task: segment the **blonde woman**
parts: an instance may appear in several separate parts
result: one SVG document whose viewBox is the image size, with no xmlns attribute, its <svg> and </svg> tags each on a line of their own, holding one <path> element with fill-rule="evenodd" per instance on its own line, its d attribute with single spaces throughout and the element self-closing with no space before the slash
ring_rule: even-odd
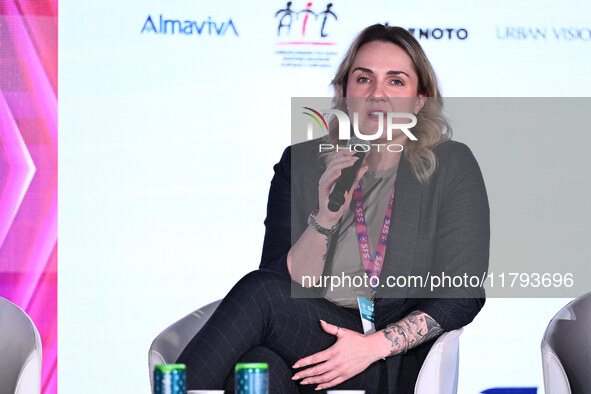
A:
<svg viewBox="0 0 591 394">
<path fill-rule="evenodd" d="M 442 114 L 442 102 L 435 74 L 421 47 L 411 34 L 402 28 L 374 24 L 361 32 L 346 54 L 332 83 L 335 93 L 334 107 L 350 115 L 357 113 L 358 130 L 363 134 L 374 134 L 389 112 L 413 114 L 417 122 L 411 131 L 417 140 L 412 140 L 403 132 L 379 135 L 371 142 L 376 146 L 395 144 L 404 150 L 373 149 L 364 160 L 344 204 L 335 212 L 328 209 L 329 193 L 342 172 L 359 160 L 354 151 L 338 148 L 327 154 L 320 154 L 318 147 L 327 140 L 310 141 L 287 148 L 275 169 L 269 196 L 265 239 L 260 269 L 242 278 L 224 299 L 212 317 L 186 348 L 178 361 L 187 364 L 188 389 L 233 387 L 231 371 L 237 361 L 266 361 L 270 363 L 272 393 L 316 392 L 329 388 L 362 389 L 369 393 L 411 393 L 422 363 L 434 339 L 444 331 L 459 328 L 471 322 L 484 304 L 484 291 L 479 287 L 460 286 L 449 292 L 427 294 L 410 288 L 378 287 L 373 283 L 337 289 L 318 288 L 319 278 L 342 276 L 360 278 L 372 274 L 381 280 L 412 275 L 424 276 L 444 271 L 449 275 L 482 274 L 487 270 L 489 247 L 489 210 L 485 187 L 478 165 L 469 149 L 464 145 L 450 140 L 451 129 Z M 364 330 L 358 308 L 361 299 L 373 304 L 375 332 Z M 331 122 L 329 141 L 335 147 L 346 143 L 338 140 L 337 122 Z M 294 284 L 305 292 L 319 297 L 293 298 L 291 291 Z M 317 278 L 306 284 L 305 277 Z"/>
</svg>

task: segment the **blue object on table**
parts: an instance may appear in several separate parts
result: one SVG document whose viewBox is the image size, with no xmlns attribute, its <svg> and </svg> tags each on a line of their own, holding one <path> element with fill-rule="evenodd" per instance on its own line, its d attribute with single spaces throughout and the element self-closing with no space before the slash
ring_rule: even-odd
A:
<svg viewBox="0 0 591 394">
<path fill-rule="evenodd" d="M 156 365 L 154 369 L 154 394 L 185 394 L 186 390 L 186 366 L 183 364 L 162 364 L 160 365 Z"/>
<path fill-rule="evenodd" d="M 481 392 L 481 394 L 537 394 L 537 387 L 514 387 L 516 388 L 508 387 L 500 387 L 494 388 L 487 389 Z"/>
<path fill-rule="evenodd" d="M 235 367 L 235 394 L 269 394 L 268 370 L 269 368 L 267 363 L 238 363 Z"/>
</svg>

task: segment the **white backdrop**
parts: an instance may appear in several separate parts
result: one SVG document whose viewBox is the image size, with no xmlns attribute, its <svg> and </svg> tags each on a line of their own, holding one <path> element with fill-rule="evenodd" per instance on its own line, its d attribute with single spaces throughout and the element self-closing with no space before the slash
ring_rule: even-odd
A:
<svg viewBox="0 0 591 394">
<path fill-rule="evenodd" d="M 590 96 L 591 90 L 591 24 L 588 20 L 591 4 L 575 0 L 559 6 L 554 2 L 443 2 L 432 0 L 410 3 L 386 1 L 332 1 L 337 20 L 329 16 L 325 28 L 326 37 L 320 37 L 321 19 L 309 19 L 303 36 L 303 13 L 293 23 L 291 32 L 278 37 L 276 12 L 285 7 L 285 1 L 245 2 L 163 1 L 63 0 L 59 8 L 59 393 L 104 392 L 149 392 L 147 353 L 152 339 L 168 325 L 198 307 L 223 296 L 240 277 L 258 266 L 262 245 L 267 194 L 273 165 L 290 142 L 290 98 L 297 96 L 325 96 L 336 65 L 355 34 L 369 24 L 384 22 L 409 28 L 467 30 L 468 38 L 420 39 L 437 71 L 446 97 Z M 461 337 L 460 393 L 475 393 L 494 386 L 543 386 L 539 344 L 547 322 L 568 299 L 491 299 Z M 196 22 L 194 26 L 205 26 L 200 34 L 172 34 L 143 29 L 149 16 L 158 29 L 160 14 L 165 19 Z M 456 136 L 471 147 L 477 158 L 487 155 L 485 140 L 476 133 Z M 293 1 L 293 10 L 305 9 L 307 1 Z M 285 60 L 288 56 L 322 58 L 314 60 Z M 325 2 L 311 6 L 316 13 L 326 8 Z M 311 55 L 277 53 L 311 50 Z M 490 184 L 483 169 L 489 190 L 503 184 Z M 292 44 L 305 40 L 319 45 Z"/>
</svg>

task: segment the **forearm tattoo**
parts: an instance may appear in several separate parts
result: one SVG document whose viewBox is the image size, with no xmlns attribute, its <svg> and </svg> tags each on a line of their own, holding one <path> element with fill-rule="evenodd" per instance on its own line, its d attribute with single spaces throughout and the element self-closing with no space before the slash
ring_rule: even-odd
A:
<svg viewBox="0 0 591 394">
<path fill-rule="evenodd" d="M 389 340 L 391 344 L 391 348 L 389 356 L 393 356 L 399 352 L 398 350 L 402 347 L 405 340 L 401 331 L 400 332 L 400 327 L 393 325 L 386 327 L 383 331 L 385 338 Z"/>
<path fill-rule="evenodd" d="M 383 332 L 385 338 L 389 340 L 391 344 L 390 356 L 404 352 L 409 349 L 413 348 L 438 336 L 444 331 L 437 322 L 426 313 L 419 311 L 414 311 L 406 317 L 398 322 L 387 327 Z"/>
</svg>

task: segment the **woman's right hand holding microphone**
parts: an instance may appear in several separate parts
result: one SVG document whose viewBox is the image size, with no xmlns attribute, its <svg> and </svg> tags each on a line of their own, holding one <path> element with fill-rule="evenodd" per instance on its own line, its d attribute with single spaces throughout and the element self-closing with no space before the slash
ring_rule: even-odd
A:
<svg viewBox="0 0 591 394">
<path fill-rule="evenodd" d="M 348 208 L 352 198 L 353 191 L 356 185 L 366 172 L 368 167 L 361 167 L 346 198 L 345 202 L 338 211 L 333 212 L 328 209 L 329 197 L 334 184 L 341 175 L 342 170 L 352 166 L 358 160 L 363 160 L 355 156 L 355 150 L 339 150 L 333 157 L 319 181 L 319 207 L 318 212 L 315 216 L 317 221 L 321 226 L 329 228 L 336 224 Z"/>
<path fill-rule="evenodd" d="M 319 210 L 311 215 L 312 223 L 291 248 L 287 257 L 287 265 L 292 279 L 306 287 L 304 277 L 317 277 L 323 274 L 328 245 L 329 235 L 337 224 L 344 213 L 349 207 L 352 197 L 352 193 L 355 186 L 367 171 L 367 167 L 361 167 L 343 204 L 337 212 L 330 211 L 328 207 L 330 194 L 334 184 L 341 175 L 342 170 L 352 166 L 359 158 L 355 156 L 356 151 L 342 150 L 335 154 L 319 180 Z"/>
</svg>

